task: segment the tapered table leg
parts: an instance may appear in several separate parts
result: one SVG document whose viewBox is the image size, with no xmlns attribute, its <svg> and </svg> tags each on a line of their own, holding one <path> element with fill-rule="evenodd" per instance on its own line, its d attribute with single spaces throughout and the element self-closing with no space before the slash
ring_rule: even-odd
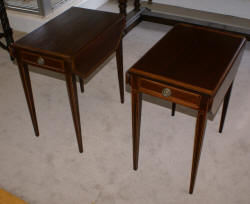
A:
<svg viewBox="0 0 250 204">
<path fill-rule="evenodd" d="M 121 103 L 124 103 L 124 87 L 123 70 L 123 57 L 122 44 L 122 40 L 121 40 L 117 50 L 116 53 L 117 67 L 118 75 L 119 85 L 120 93 L 120 97 Z"/>
<path fill-rule="evenodd" d="M 34 101 L 33 98 L 32 89 L 31 85 L 29 72 L 28 67 L 26 64 L 20 63 L 18 61 L 18 66 L 22 83 L 24 91 L 26 98 L 26 99 L 30 114 L 33 125 L 34 131 L 36 136 L 39 136 L 39 132 L 37 120 L 35 109 Z"/>
<path fill-rule="evenodd" d="M 132 91 L 132 128 L 133 146 L 133 166 L 134 170 L 137 170 L 138 168 L 139 148 L 140 138 L 140 128 L 141 114 L 141 110 L 142 100 L 141 93 L 135 92 L 137 91 Z"/>
<path fill-rule="evenodd" d="M 176 107 L 176 103 L 172 103 L 172 116 L 176 115 L 175 114 Z"/>
<path fill-rule="evenodd" d="M 203 99 L 202 104 L 202 106 L 198 113 L 196 124 L 195 135 L 194 143 L 193 156 L 192 166 L 191 177 L 189 192 L 191 195 L 193 192 L 193 191 L 197 174 L 199 164 L 200 156 L 202 148 L 203 142 L 206 126 L 207 120 L 208 102 L 208 101 Z"/>
<path fill-rule="evenodd" d="M 83 151 L 82 139 L 81 128 L 80 118 L 79 109 L 78 98 L 77 94 L 76 79 L 74 74 L 68 73 L 64 76 L 66 76 L 66 82 L 69 99 L 71 108 L 74 125 L 77 139 L 79 150 L 80 153 L 84 152 Z"/>
<path fill-rule="evenodd" d="M 83 81 L 81 77 L 79 77 L 79 80 L 81 93 L 84 93 L 84 85 Z"/>
<path fill-rule="evenodd" d="M 232 83 L 227 92 L 224 98 L 223 107 L 221 118 L 219 130 L 219 133 L 222 133 L 224 125 L 226 115 L 228 106 L 230 100 L 231 92 L 233 84 L 234 83 Z"/>
</svg>

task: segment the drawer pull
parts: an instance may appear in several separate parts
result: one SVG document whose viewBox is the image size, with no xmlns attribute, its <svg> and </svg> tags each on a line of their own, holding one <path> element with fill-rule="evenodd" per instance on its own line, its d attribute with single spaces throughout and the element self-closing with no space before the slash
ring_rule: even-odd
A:
<svg viewBox="0 0 250 204">
<path fill-rule="evenodd" d="M 169 97 L 171 94 L 171 90 L 168 88 L 164 88 L 162 91 L 162 95 L 165 97 Z"/>
<path fill-rule="evenodd" d="M 40 57 L 37 59 L 37 63 L 40 65 L 44 65 L 45 61 L 42 57 Z"/>
</svg>

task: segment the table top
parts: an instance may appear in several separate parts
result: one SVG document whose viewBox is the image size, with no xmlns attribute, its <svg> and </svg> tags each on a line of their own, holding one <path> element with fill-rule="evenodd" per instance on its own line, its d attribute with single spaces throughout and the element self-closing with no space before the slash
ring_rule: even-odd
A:
<svg viewBox="0 0 250 204">
<path fill-rule="evenodd" d="M 230 70 L 233 64 L 245 43 L 245 38 L 241 36 L 218 31 L 206 28 L 183 24 L 178 24 L 138 61 L 129 71 L 129 73 L 133 73 L 156 80 L 179 86 L 206 94 L 213 95 L 218 89 L 222 83 L 225 77 Z"/>
<path fill-rule="evenodd" d="M 121 15 L 102 11 L 92 10 L 82 8 L 72 7 L 63 13 L 59 15 L 42 26 L 30 33 L 25 36 L 21 39 L 17 41 L 14 45 L 16 47 L 27 49 L 34 51 L 40 52 L 66 57 L 71 57 L 77 53 L 80 49 L 84 47 L 95 39 L 102 33 L 107 29 L 118 21 L 122 20 L 123 18 Z M 92 32 L 85 32 L 89 30 Z"/>
</svg>

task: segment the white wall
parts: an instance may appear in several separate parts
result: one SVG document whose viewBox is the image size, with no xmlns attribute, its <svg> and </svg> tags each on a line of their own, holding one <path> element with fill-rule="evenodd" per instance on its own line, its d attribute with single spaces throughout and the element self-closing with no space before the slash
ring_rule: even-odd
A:
<svg viewBox="0 0 250 204">
<path fill-rule="evenodd" d="M 25 13 L 17 12 L 18 11 L 7 10 L 9 20 L 11 28 L 12 28 L 19 31 L 26 32 L 30 32 L 37 28 L 48 21 L 72 6 L 74 6 L 86 8 L 95 9 L 97 8 L 108 1 L 109 0 L 69 0 L 59 8 L 54 11 L 46 17 L 42 17 L 37 15 Z"/>
<path fill-rule="evenodd" d="M 77 6 L 84 8 L 95 9 L 101 6 L 107 2 L 109 0 L 88 0 L 86 1 L 81 3 Z"/>
<path fill-rule="evenodd" d="M 224 14 L 234 16 L 246 18 L 250 19 L 250 0 L 153 0 L 153 2 L 161 3 L 166 4 L 177 6 L 181 6 L 182 7 L 195 9 L 207 11 Z"/>
</svg>

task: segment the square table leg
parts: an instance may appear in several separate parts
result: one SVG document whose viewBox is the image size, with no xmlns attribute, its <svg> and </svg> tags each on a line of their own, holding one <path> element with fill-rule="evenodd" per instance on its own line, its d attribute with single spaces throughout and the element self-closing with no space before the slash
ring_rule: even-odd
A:
<svg viewBox="0 0 250 204">
<path fill-rule="evenodd" d="M 33 98 L 32 89 L 31 85 L 29 72 L 27 64 L 22 63 L 18 60 L 17 59 L 18 65 L 18 66 L 22 83 L 26 99 L 30 114 L 34 130 L 36 136 L 39 136 L 39 132 L 37 120 L 35 109 L 34 101 Z"/>
</svg>

